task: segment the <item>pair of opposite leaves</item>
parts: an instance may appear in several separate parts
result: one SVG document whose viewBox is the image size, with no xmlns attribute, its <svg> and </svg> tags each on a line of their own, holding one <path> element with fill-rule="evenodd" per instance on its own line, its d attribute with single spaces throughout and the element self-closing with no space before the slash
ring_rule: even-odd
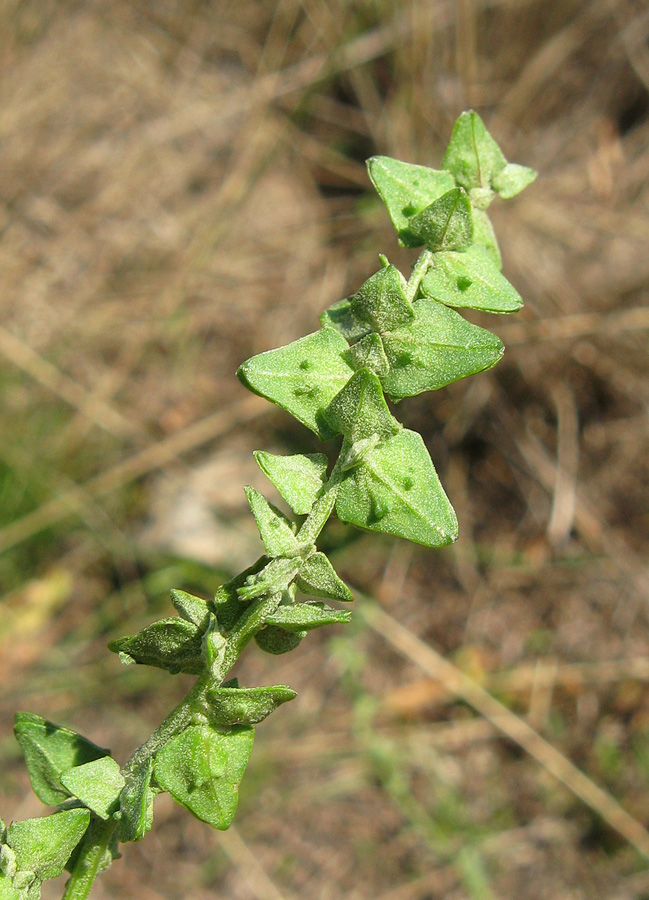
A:
<svg viewBox="0 0 649 900">
<path fill-rule="evenodd" d="M 477 309 L 497 313 L 516 312 L 523 304 L 518 294 L 501 273 L 500 251 L 485 210 L 497 192 L 506 200 L 525 188 L 536 176 L 532 169 L 508 163 L 477 114 L 468 111 L 457 119 L 441 171 L 377 156 L 368 161 L 369 176 L 386 206 L 402 245 L 413 247 L 425 244 L 434 252 L 434 262 L 419 286 L 419 299 L 410 304 L 402 275 L 382 257 L 383 268 L 368 280 L 357 294 L 336 304 L 323 314 L 321 330 L 281 348 L 254 356 L 240 367 L 238 375 L 247 387 L 287 410 L 324 440 L 343 432 L 343 455 L 354 456 L 353 443 L 360 444 L 339 489 L 335 510 L 341 520 L 368 529 L 393 534 L 430 546 L 446 545 L 457 537 L 457 520 L 421 438 L 399 426 L 387 411 L 382 390 L 394 401 L 445 385 L 493 366 L 502 357 L 503 345 L 495 335 L 469 323 L 449 307 Z M 372 395 L 369 406 L 384 407 L 391 424 L 372 432 L 362 426 L 368 403 L 357 402 L 362 395 Z M 341 427 L 334 406 L 355 408 L 356 419 Z"/>
</svg>

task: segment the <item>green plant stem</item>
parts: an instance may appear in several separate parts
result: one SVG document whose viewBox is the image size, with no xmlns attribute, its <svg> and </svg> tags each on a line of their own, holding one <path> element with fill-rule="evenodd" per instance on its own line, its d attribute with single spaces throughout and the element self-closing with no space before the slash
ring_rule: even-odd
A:
<svg viewBox="0 0 649 900">
<path fill-rule="evenodd" d="M 105 821 L 93 816 L 79 849 L 71 875 L 66 884 L 62 900 L 85 900 L 88 896 L 118 824 L 117 820 L 111 819 Z"/>
<path fill-rule="evenodd" d="M 281 594 L 263 595 L 253 602 L 228 635 L 225 650 L 217 670 L 199 678 L 185 697 L 143 744 L 136 749 L 122 770 L 122 774 L 126 781 L 149 762 L 150 758 L 173 737 L 191 724 L 193 719 L 200 712 L 206 692 L 223 681 L 246 645 L 263 626 L 267 617 L 277 609 L 281 600 Z M 62 900 L 84 900 L 88 897 L 118 823 L 115 819 L 103 821 L 93 816 L 91 823 L 82 841 L 69 879 L 65 888 Z"/>
<path fill-rule="evenodd" d="M 419 256 L 414 266 L 410 277 L 406 285 L 406 296 L 410 302 L 414 302 L 421 281 L 434 262 L 434 253 L 428 249 L 424 249 Z"/>
</svg>

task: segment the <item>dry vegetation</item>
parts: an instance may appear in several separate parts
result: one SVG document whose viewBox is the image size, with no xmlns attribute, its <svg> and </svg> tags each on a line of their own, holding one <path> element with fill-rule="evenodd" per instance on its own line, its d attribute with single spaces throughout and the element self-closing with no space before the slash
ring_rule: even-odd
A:
<svg viewBox="0 0 649 900">
<path fill-rule="evenodd" d="M 509 348 L 497 370 L 400 406 L 399 417 L 423 431 L 459 514 L 461 540 L 437 554 L 330 527 L 338 567 L 367 598 L 346 633 L 313 636 L 287 658 L 271 659 L 252 649 L 240 666 L 244 683 L 288 682 L 300 695 L 260 728 L 235 828 L 220 836 L 161 797 L 153 834 L 111 869 L 95 897 L 257 900 L 643 900 L 649 893 L 649 608 L 648 302 L 649 292 L 649 7 L 640 0 L 212 0 L 85 0 L 7 0 L 0 7 L 0 577 L 4 597 L 0 630 L 2 813 L 5 818 L 40 814 L 10 733 L 13 711 L 24 707 L 83 731 L 124 759 L 187 687 L 162 673 L 121 669 L 104 644 L 166 610 L 169 586 L 208 592 L 236 565 L 258 554 L 241 487 L 252 478 L 251 449 L 312 448 L 308 432 L 240 387 L 232 374 L 241 359 L 314 330 L 320 309 L 356 288 L 373 271 L 379 250 L 408 267 L 378 200 L 370 196 L 362 160 L 374 151 L 436 165 L 457 112 L 474 105 L 512 159 L 537 167 L 541 178 L 521 199 L 494 211 L 508 275 L 528 303 L 516 320 L 490 322 Z M 381 634 L 396 611 L 407 628 L 387 642 Z"/>
</svg>

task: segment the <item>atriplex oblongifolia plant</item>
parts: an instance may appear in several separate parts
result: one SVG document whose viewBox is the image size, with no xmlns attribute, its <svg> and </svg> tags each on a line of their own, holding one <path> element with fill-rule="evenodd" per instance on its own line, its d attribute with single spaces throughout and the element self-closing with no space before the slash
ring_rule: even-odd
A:
<svg viewBox="0 0 649 900">
<path fill-rule="evenodd" d="M 331 469 L 325 454 L 280 456 L 258 451 L 257 463 L 295 514 L 296 522 L 286 517 L 251 486 L 245 490 L 267 554 L 220 588 L 209 602 L 176 589 L 171 600 L 180 616 L 163 619 L 110 645 L 124 663 L 146 664 L 198 676 L 188 695 L 121 769 L 110 753 L 69 730 L 30 713 L 17 714 L 15 733 L 23 751 L 34 791 L 44 803 L 59 808 L 49 816 L 0 826 L 0 900 L 37 900 L 43 881 L 70 871 L 63 898 L 87 898 L 96 876 L 118 856 L 118 842 L 139 841 L 152 826 L 154 795 L 164 791 L 200 819 L 221 830 L 229 827 L 237 807 L 237 791 L 252 749 L 254 726 L 296 693 L 285 685 L 245 688 L 226 676 L 251 638 L 267 653 L 278 654 L 294 649 L 312 628 L 349 621 L 350 613 L 297 595 L 347 602 L 353 597 L 315 542 L 333 510 L 346 523 L 438 548 L 457 538 L 457 521 L 420 434 L 404 428 L 391 414 L 384 395 L 395 402 L 493 367 L 504 351 L 499 337 L 466 321 L 455 309 L 468 308 L 495 313 L 515 313 L 523 302 L 502 274 L 498 246 L 486 210 L 495 195 L 512 198 L 536 177 L 532 169 L 509 163 L 474 111 L 458 118 L 440 171 L 379 156 L 368 160 L 369 174 L 405 247 L 423 247 L 408 280 L 381 255 L 381 268 L 354 294 L 324 311 L 319 330 L 284 347 L 254 356 L 237 372 L 245 386 L 287 410 L 324 441 L 342 436 L 341 448 Z"/>
</svg>

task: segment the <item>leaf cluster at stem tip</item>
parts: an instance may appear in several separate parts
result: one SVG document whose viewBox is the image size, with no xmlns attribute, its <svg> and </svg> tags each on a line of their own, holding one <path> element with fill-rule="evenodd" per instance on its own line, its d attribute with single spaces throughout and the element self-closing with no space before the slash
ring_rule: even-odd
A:
<svg viewBox="0 0 649 900">
<path fill-rule="evenodd" d="M 381 254 L 379 267 L 355 293 L 336 302 L 322 314 L 320 329 L 283 347 L 252 356 L 237 370 L 245 386 L 286 410 L 324 441 L 339 439 L 333 465 L 324 453 L 281 455 L 256 450 L 254 459 L 292 512 L 288 517 L 252 486 L 244 489 L 265 550 L 258 562 L 220 587 L 209 601 L 177 589 L 170 597 L 178 615 L 162 619 L 108 645 L 125 664 L 142 664 L 198 677 L 190 692 L 122 768 L 106 751 L 74 732 L 29 713 L 17 713 L 15 730 L 35 793 L 45 804 L 59 808 L 49 816 L 0 826 L 0 900 L 39 900 L 42 881 L 70 871 L 64 899 L 84 900 L 96 876 L 118 857 L 118 843 L 140 840 L 152 825 L 155 794 L 165 791 L 198 818 L 221 830 L 229 827 L 237 806 L 238 788 L 251 753 L 255 725 L 296 694 L 289 686 L 242 687 L 227 675 L 249 641 L 272 655 L 295 649 L 311 630 L 350 621 L 347 610 L 328 604 L 352 601 L 350 590 L 315 544 L 333 511 L 345 523 L 437 548 L 457 540 L 458 522 L 421 435 L 402 426 L 389 405 L 490 368 L 502 357 L 503 345 L 496 335 L 467 321 L 457 310 L 471 309 L 498 314 L 517 312 L 523 302 L 502 273 L 500 250 L 486 210 L 494 197 L 512 198 L 536 178 L 532 169 L 509 163 L 475 111 L 467 111 L 457 119 L 440 170 L 379 156 L 368 159 L 369 178 L 387 209 L 402 247 L 422 249 L 408 279 Z"/>
</svg>

